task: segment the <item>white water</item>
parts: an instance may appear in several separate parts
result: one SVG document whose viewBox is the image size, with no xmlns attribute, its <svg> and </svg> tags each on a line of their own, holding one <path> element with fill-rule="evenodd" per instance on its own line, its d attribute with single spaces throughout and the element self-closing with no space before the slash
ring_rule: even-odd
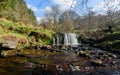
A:
<svg viewBox="0 0 120 75">
<path fill-rule="evenodd" d="M 58 45 L 56 46 L 62 45 L 75 47 L 79 45 L 78 40 L 76 34 L 72 33 L 64 33 L 64 37 L 63 35 L 64 38 L 62 38 L 62 36 L 57 37 L 59 36 L 57 36 L 53 37 L 53 46 Z M 62 43 L 62 41 L 63 41 L 63 42 Z"/>
<path fill-rule="evenodd" d="M 77 46 L 79 45 L 78 40 L 76 34 L 72 33 L 65 33 L 64 36 L 64 45 L 67 46 L 74 46 L 72 47 Z"/>
<path fill-rule="evenodd" d="M 56 45 L 55 38 L 54 36 L 53 38 L 53 46 L 55 46 Z"/>
</svg>

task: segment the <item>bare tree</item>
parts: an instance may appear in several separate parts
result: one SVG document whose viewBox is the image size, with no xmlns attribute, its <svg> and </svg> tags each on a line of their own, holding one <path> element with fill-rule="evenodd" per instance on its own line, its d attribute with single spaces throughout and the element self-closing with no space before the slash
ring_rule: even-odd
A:
<svg viewBox="0 0 120 75">
<path fill-rule="evenodd" d="M 74 27 L 78 24 L 75 22 L 76 20 L 79 16 L 75 11 L 71 10 L 68 10 L 64 12 L 60 17 L 59 22 L 63 27 L 62 26 L 63 30 L 61 31 L 66 32 L 71 32 L 76 28 Z"/>
<path fill-rule="evenodd" d="M 120 10 L 119 8 L 120 6 L 120 1 L 116 0 L 104 0 L 104 4 L 105 2 L 104 7 L 106 10 L 102 12 L 106 13 L 105 14 L 103 20 L 104 18 L 104 20 L 101 25 L 100 27 L 104 32 L 108 32 L 113 33 L 114 32 L 113 29 L 116 25 L 116 20 L 120 19 L 117 17 L 117 13 L 116 12 Z M 117 5 L 116 3 L 117 1 Z"/>
<path fill-rule="evenodd" d="M 45 16 L 47 21 L 45 23 L 45 27 L 54 31 L 57 32 L 59 31 L 58 21 L 60 14 L 59 6 L 56 5 L 51 7 L 51 11 L 47 12 L 46 12 Z"/>
</svg>

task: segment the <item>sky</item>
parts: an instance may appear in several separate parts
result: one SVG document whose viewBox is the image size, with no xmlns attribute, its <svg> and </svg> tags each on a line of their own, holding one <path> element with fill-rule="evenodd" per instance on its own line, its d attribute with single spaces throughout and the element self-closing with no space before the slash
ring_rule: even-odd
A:
<svg viewBox="0 0 120 75">
<path fill-rule="evenodd" d="M 47 12 L 51 12 L 52 11 L 51 6 L 55 5 L 59 5 L 59 7 L 61 10 L 62 11 L 68 10 L 69 9 L 71 4 L 73 4 L 72 8 L 73 7 L 74 9 L 76 5 L 80 3 L 77 1 L 81 1 L 79 0 L 25 0 L 26 3 L 28 8 L 29 8 L 33 11 L 35 16 L 36 16 L 37 20 L 39 20 L 44 17 L 46 11 Z M 88 5 L 90 8 L 91 6 L 92 11 L 98 11 L 100 14 L 100 9 L 106 10 L 108 8 L 104 8 L 105 2 L 104 4 L 103 0 L 88 0 L 87 6 Z M 117 4 L 119 0 L 115 0 L 115 3 L 111 3 L 111 5 Z M 77 13 L 77 10 L 76 11 Z"/>
</svg>

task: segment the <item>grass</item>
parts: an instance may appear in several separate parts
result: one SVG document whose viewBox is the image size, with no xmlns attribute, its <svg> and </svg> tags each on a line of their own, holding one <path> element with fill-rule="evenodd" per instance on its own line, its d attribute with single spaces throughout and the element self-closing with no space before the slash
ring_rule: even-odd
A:
<svg viewBox="0 0 120 75">
<path fill-rule="evenodd" d="M 43 29 L 42 27 L 38 26 L 35 27 L 31 25 L 27 25 L 17 22 L 13 22 L 8 20 L 2 19 L 0 19 L 0 36 L 11 36 L 17 37 L 18 39 L 23 38 L 27 39 L 28 43 L 30 40 L 34 45 L 38 45 L 39 44 L 40 45 L 51 44 L 52 36 L 54 32 L 50 30 Z M 34 32 L 38 35 L 34 35 L 30 36 L 28 35 L 31 33 Z M 33 41 L 32 42 L 33 36 L 35 40 Z M 0 37 L 0 41 L 1 40 L 3 39 Z M 25 47 L 24 45 L 22 48 Z M 41 34 L 39 35 L 37 34 Z"/>
</svg>

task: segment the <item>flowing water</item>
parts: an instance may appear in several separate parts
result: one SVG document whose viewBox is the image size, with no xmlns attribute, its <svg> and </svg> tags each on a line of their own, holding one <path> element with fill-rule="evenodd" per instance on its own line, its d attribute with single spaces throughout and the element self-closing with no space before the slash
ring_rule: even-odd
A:
<svg viewBox="0 0 120 75">
<path fill-rule="evenodd" d="M 67 46 L 76 47 L 79 45 L 77 37 L 77 35 L 73 33 L 64 33 L 64 35 L 62 36 L 58 36 L 60 35 L 53 37 L 53 44 L 54 46 L 57 45 L 55 46 L 63 45 Z M 62 39 L 62 37 L 63 37 L 63 38 Z M 63 40 L 64 40 L 64 41 L 63 42 Z"/>
<path fill-rule="evenodd" d="M 69 46 L 75 47 L 79 45 L 78 40 L 76 34 L 72 33 L 67 33 L 69 34 L 65 33 L 65 36 L 64 45 Z"/>
<path fill-rule="evenodd" d="M 33 69 L 36 72 L 38 72 L 33 74 L 33 75 L 116 75 L 120 75 L 120 69 L 119 69 L 120 67 L 118 68 L 113 68 L 110 66 L 106 66 L 110 68 L 101 67 L 101 66 L 96 67 L 89 65 L 88 66 L 88 62 L 89 58 L 80 57 L 76 54 L 74 52 L 74 48 L 71 52 L 71 50 L 59 52 L 57 54 L 57 52 L 53 55 L 48 55 L 47 52 L 45 56 L 37 57 L 38 58 L 32 57 L 21 57 L 17 56 L 9 57 L 1 57 L 0 60 L 0 75 L 32 75 L 32 74 Z M 53 38 L 53 44 L 54 46 L 58 46 L 62 44 L 62 45 L 74 47 L 78 47 L 79 44 L 77 38 L 76 34 L 72 33 L 64 33 L 64 36 L 58 37 L 58 36 Z M 40 66 L 38 69 L 34 69 L 32 66 L 31 68 L 32 64 L 36 64 L 37 62 L 37 65 L 40 65 L 41 63 L 47 65 L 45 64 L 49 65 L 48 64 L 52 67 L 46 68 L 48 69 L 44 68 L 40 68 Z M 71 64 L 77 64 L 77 68 L 79 64 L 80 71 L 73 71 L 68 68 L 72 67 Z M 90 51 L 93 52 L 97 52 L 95 53 L 99 52 L 102 52 L 102 50 L 99 50 L 95 48 L 91 48 L 91 47 L 89 48 L 94 49 Z M 120 56 L 118 54 L 117 56 L 118 58 L 116 60 L 117 65 L 120 66 Z M 56 68 L 56 65 L 61 65 L 62 67 L 62 68 L 59 68 L 60 72 L 59 74 L 58 73 L 55 68 Z M 67 70 L 65 71 L 63 71 L 63 67 L 64 68 Z M 85 47 L 86 49 L 88 48 L 86 47 Z M 55 73 L 57 72 L 57 74 Z"/>
</svg>

